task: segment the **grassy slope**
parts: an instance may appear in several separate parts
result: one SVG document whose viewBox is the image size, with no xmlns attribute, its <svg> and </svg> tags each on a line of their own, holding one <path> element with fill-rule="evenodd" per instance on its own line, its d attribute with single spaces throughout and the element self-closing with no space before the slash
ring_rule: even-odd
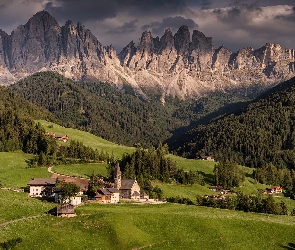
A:
<svg viewBox="0 0 295 250">
<path fill-rule="evenodd" d="M 0 230 L 0 242 L 16 237 L 21 237 L 24 241 L 15 249 L 125 249 L 136 249 L 140 247 L 151 249 L 247 249 L 274 249 L 287 248 L 290 244 L 294 244 L 295 222 L 295 217 L 265 215 L 241 212 L 175 204 L 153 205 L 103 205 L 93 204 L 77 208 L 78 216 L 71 219 L 48 217 L 43 217 L 19 222 L 6 226 Z"/>
<path fill-rule="evenodd" d="M 187 159 L 173 155 L 168 155 L 172 160 L 176 162 L 177 166 L 184 169 L 186 171 L 190 170 L 199 171 L 204 177 L 206 184 L 205 186 L 193 185 L 183 185 L 167 184 L 159 182 L 154 182 L 154 185 L 157 185 L 163 189 L 164 195 L 166 197 L 179 195 L 180 196 L 187 197 L 194 199 L 196 194 L 200 194 L 200 195 L 216 193 L 209 190 L 208 186 L 213 184 L 213 170 L 216 162 L 205 161 L 201 160 Z M 86 132 L 69 128 L 65 128 L 55 124 L 44 121 L 38 121 L 43 125 L 46 130 L 57 133 L 68 134 L 70 139 L 82 141 L 85 145 L 93 147 L 99 150 L 103 149 L 106 152 L 113 153 L 116 158 L 120 158 L 124 152 L 131 153 L 135 148 L 118 145 L 110 142 Z M 54 166 L 53 170 L 59 173 L 75 176 L 87 177 L 93 173 L 97 174 L 106 175 L 105 164 L 78 164 L 76 165 L 68 165 Z M 236 191 L 240 190 L 247 194 L 255 193 L 259 189 L 264 189 L 268 186 L 260 184 L 257 184 L 251 177 L 253 169 L 244 167 L 242 167 L 247 175 L 246 180 Z M 48 128 L 48 125 L 53 125 L 53 128 Z"/>
<path fill-rule="evenodd" d="M 51 209 L 57 205 L 51 203 L 43 202 L 37 199 L 33 199 L 28 197 L 28 193 L 20 193 L 13 191 L 4 190 L 0 190 L 0 224 L 9 221 L 26 217 L 30 216 L 41 215 L 45 213 Z"/>
<path fill-rule="evenodd" d="M 70 128 L 66 128 L 53 123 L 42 120 L 38 120 L 35 122 L 39 122 L 44 127 L 46 131 L 50 132 L 54 132 L 58 134 L 66 134 L 68 135 L 70 140 L 75 140 L 80 141 L 84 143 L 84 145 L 100 150 L 104 150 L 104 152 L 109 152 L 109 154 L 113 154 L 115 158 L 121 158 L 121 157 L 125 152 L 129 153 L 133 151 L 134 149 L 135 148 L 120 145 L 110 142 L 94 135 L 87 132 L 82 131 Z M 48 128 L 49 125 L 53 125 L 53 128 Z"/>
<path fill-rule="evenodd" d="M 25 154 L 21 152 L 0 152 L 0 178 L 1 182 L 4 187 L 10 187 L 21 188 L 26 187 L 29 180 L 33 177 L 37 178 L 42 177 L 46 178 L 51 176 L 51 174 L 47 172 L 47 168 L 27 168 L 27 163 L 25 162 L 33 156 Z"/>
<path fill-rule="evenodd" d="M 77 208 L 77 217 L 70 219 L 58 218 L 50 216 L 42 216 L 12 223 L 0 227 L 0 243 L 16 237 L 21 237 L 24 241 L 15 249 L 135 249 L 141 247 L 152 249 L 260 249 L 276 249 L 292 247 L 295 242 L 294 238 L 295 230 L 295 217 L 287 216 L 277 216 L 216 209 L 204 207 L 189 206 L 176 204 L 150 205 L 132 205 L 128 204 L 110 205 L 89 204 Z M 27 193 L 18 193 L 11 191 L 0 190 L 0 223 L 30 216 L 43 215 L 55 205 L 50 203 L 45 203 L 39 200 L 27 197 Z M 22 153 L 0 153 L 0 166 L 2 183 L 6 186 L 24 187 L 31 177 L 47 177 L 51 175 L 46 172 L 46 168 L 28 169 L 25 161 L 31 157 Z M 210 193 L 207 187 L 195 185 L 189 186 L 165 184 L 156 182 L 164 191 L 165 196 L 187 196 L 194 200 L 196 194 Z M 186 170 L 199 170 L 210 177 L 213 173 L 214 163 L 210 162 L 184 159 L 179 157 L 170 156 L 177 162 L 178 166 Z M 109 141 L 105 144 L 98 138 L 84 132 L 68 130 L 70 137 L 82 140 L 89 145 L 100 145 L 106 150 L 118 148 L 122 150 L 121 146 L 114 147 Z M 103 164 L 82 165 L 59 166 L 55 167 L 58 171 L 68 171 L 72 173 L 86 175 L 91 174 L 93 170 L 103 174 Z M 244 188 L 250 191 L 256 185 L 251 178 L 247 177 Z M 284 199 L 289 209 L 294 207 L 294 201 Z M 64 133 L 68 129 L 61 128 L 57 133 Z M 59 128 L 54 123 L 53 129 Z"/>
</svg>

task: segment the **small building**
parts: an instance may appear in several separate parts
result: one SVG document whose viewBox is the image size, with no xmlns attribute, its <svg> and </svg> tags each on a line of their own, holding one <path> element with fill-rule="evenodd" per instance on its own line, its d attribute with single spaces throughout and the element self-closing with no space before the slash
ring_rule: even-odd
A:
<svg viewBox="0 0 295 250">
<path fill-rule="evenodd" d="M 54 138 L 55 139 L 60 141 L 67 142 L 69 138 L 67 135 L 61 134 L 56 134 L 52 132 L 47 132 L 46 131 L 45 136 L 49 136 Z"/>
<path fill-rule="evenodd" d="M 214 162 L 215 161 L 213 157 L 214 156 L 200 156 L 201 161 L 202 160 L 213 161 Z"/>
<path fill-rule="evenodd" d="M 144 199 L 148 200 L 149 199 L 149 195 L 144 192 L 140 194 L 140 199 Z"/>
<path fill-rule="evenodd" d="M 64 200 L 64 203 L 70 204 L 74 206 L 77 206 L 81 204 L 82 202 L 83 192 L 80 191 L 76 196 L 71 197 L 68 199 Z M 55 201 L 56 203 L 60 203 L 61 201 L 61 196 L 63 195 L 63 191 L 59 189 L 57 189 L 54 191 L 55 195 L 54 194 Z"/>
<path fill-rule="evenodd" d="M 59 141 L 67 142 L 69 138 L 67 135 L 60 134 L 56 134 L 54 138 Z"/>
<path fill-rule="evenodd" d="M 210 186 L 209 189 L 213 191 L 219 192 L 223 192 L 224 189 L 223 186 Z"/>
<path fill-rule="evenodd" d="M 54 188 L 56 183 L 56 178 L 32 178 L 28 183 L 28 184 L 30 187 L 30 191 L 29 196 L 32 197 L 48 197 L 53 195 Z"/>
<path fill-rule="evenodd" d="M 278 194 L 283 192 L 283 190 L 281 186 L 271 186 L 271 187 L 267 189 L 268 193 L 273 194 Z"/>
<path fill-rule="evenodd" d="M 120 194 L 119 190 L 116 188 L 100 188 L 97 193 L 95 197 L 95 200 L 99 201 L 103 203 L 117 203 L 119 202 Z"/>
<path fill-rule="evenodd" d="M 76 215 L 74 210 L 74 206 L 70 204 L 64 204 L 58 207 L 57 208 L 57 216 L 70 218 L 71 217 L 75 217 Z"/>
</svg>

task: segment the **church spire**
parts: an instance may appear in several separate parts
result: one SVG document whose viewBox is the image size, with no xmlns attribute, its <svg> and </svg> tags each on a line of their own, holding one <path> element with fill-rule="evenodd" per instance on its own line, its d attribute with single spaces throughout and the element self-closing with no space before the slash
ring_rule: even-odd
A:
<svg viewBox="0 0 295 250">
<path fill-rule="evenodd" d="M 120 167 L 118 161 L 115 168 L 114 181 L 114 188 L 120 189 L 121 185 L 121 181 L 122 177 L 121 176 L 121 172 Z"/>
</svg>

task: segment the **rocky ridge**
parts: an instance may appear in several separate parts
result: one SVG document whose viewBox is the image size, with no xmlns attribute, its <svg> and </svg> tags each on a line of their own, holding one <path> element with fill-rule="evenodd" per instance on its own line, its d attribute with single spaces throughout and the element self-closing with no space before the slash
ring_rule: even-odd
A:
<svg viewBox="0 0 295 250">
<path fill-rule="evenodd" d="M 187 26 L 183 26 L 174 34 L 168 28 L 161 38 L 152 36 L 151 32 L 145 30 L 137 45 L 132 41 L 117 55 L 113 46 L 103 46 L 93 34 L 80 22 L 75 26 L 72 21 L 67 21 L 65 25 L 60 27 L 56 20 L 46 11 L 37 12 L 25 25 L 19 26 L 9 35 L 0 29 L 0 84 L 5 85 L 12 84 L 17 80 L 35 72 L 49 70 L 56 71 L 71 79 L 81 81 L 104 81 L 116 86 L 123 91 L 131 90 L 137 95 L 147 99 L 155 96 L 164 100 L 167 95 L 176 96 L 183 99 L 189 97 L 196 98 L 215 91 L 228 92 L 236 91 L 245 95 L 251 95 L 251 89 L 255 86 L 254 91 L 266 89 L 295 75 L 295 51 L 291 49 L 284 49 L 278 44 L 268 44 L 256 50 L 252 48 L 244 48 L 235 53 L 223 46 L 215 48 L 211 37 L 206 37 L 202 32 L 195 30 L 191 34 Z"/>
</svg>

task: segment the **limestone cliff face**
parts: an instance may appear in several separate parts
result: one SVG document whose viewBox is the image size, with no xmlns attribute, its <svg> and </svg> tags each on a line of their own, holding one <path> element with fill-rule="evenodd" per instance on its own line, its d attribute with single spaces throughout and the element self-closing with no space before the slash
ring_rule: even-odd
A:
<svg viewBox="0 0 295 250">
<path fill-rule="evenodd" d="M 181 98 L 191 97 L 196 98 L 217 91 L 227 92 L 238 91 L 246 95 L 254 85 L 262 89 L 268 88 L 295 75 L 295 49 L 283 49 L 279 44 L 268 44 L 256 50 L 252 48 L 243 48 L 236 53 L 232 52 L 224 46 L 215 49 L 212 38 L 205 36 L 202 32 L 195 30 L 191 33 L 187 26 L 182 26 L 174 35 L 169 28 L 164 33 L 162 37 L 153 37 L 150 31 L 144 31 L 137 44 L 131 41 L 118 55 L 112 45 L 104 47 L 92 33 L 80 21 L 76 26 L 69 20 L 62 28 L 53 17 L 46 11 L 36 13 L 25 25 L 19 26 L 9 35 L 0 29 L 0 84 L 11 84 L 21 78 L 38 71 L 47 70 L 53 70 L 75 80 L 96 81 L 104 81 L 116 86 L 123 91 L 132 88 L 135 94 L 144 98 L 158 97 L 163 99 L 168 95 L 177 96 Z"/>
</svg>

